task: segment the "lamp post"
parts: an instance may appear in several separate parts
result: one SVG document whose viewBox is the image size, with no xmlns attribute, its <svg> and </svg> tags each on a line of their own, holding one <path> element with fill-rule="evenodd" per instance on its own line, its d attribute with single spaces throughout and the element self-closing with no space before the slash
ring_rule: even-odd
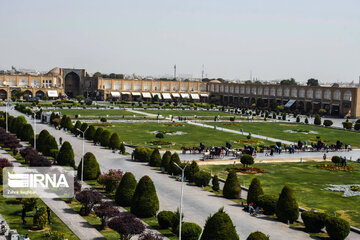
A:
<svg viewBox="0 0 360 240">
<path fill-rule="evenodd" d="M 11 107 L 11 100 L 9 99 L 6 104 L 6 132 L 8 132 L 8 106 L 10 105 Z"/>
<path fill-rule="evenodd" d="M 77 129 L 78 131 L 82 133 L 83 141 L 83 151 L 81 161 L 82 165 L 81 163 L 81 182 L 83 182 L 83 178 L 84 164 L 84 146 L 85 136 L 85 132 L 88 130 L 89 126 L 83 131 L 78 128 Z"/>
<path fill-rule="evenodd" d="M 34 149 L 36 149 L 36 113 L 40 111 L 41 110 L 35 109 L 33 110 L 34 124 Z"/>
<path fill-rule="evenodd" d="M 182 171 L 181 180 L 181 190 L 180 207 L 180 215 L 179 220 L 180 218 L 179 227 L 179 240 L 181 240 L 181 234 L 182 218 L 182 212 L 183 196 L 183 188 L 184 174 L 185 170 L 189 163 L 189 160 L 186 165 L 185 164 L 184 168 L 181 168 L 178 164 L 174 162 L 175 166 L 176 166 Z"/>
</svg>

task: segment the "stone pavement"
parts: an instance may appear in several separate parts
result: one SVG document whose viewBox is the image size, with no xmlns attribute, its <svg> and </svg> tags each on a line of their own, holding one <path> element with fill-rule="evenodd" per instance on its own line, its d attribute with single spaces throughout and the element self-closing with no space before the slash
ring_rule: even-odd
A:
<svg viewBox="0 0 360 240">
<path fill-rule="evenodd" d="M 84 240 L 104 240 L 107 239 L 83 218 L 64 202 L 63 200 L 55 198 L 56 199 L 46 198 L 41 198 L 44 203 L 64 222 L 79 239 Z M 22 167 L 22 165 L 18 162 L 12 156 L 2 149 L 0 149 L 0 158 L 6 158 L 13 163 L 14 167 Z"/>
<path fill-rule="evenodd" d="M 309 235 L 304 232 L 291 229 L 288 225 L 279 222 L 262 216 L 256 217 L 249 216 L 249 214 L 243 211 L 239 205 L 234 202 L 218 196 L 202 189 L 188 184 L 184 184 L 184 197 L 183 201 L 184 215 L 184 221 L 194 222 L 203 227 L 208 216 L 214 213 L 220 208 L 224 206 L 225 211 L 230 215 L 241 239 L 246 239 L 251 232 L 258 230 L 270 235 L 271 239 L 290 239 L 294 240 L 307 239 L 313 239 Z M 133 172 L 138 179 L 145 175 L 150 176 L 156 187 L 160 203 L 160 210 L 175 210 L 179 206 L 180 198 L 180 183 L 173 178 L 156 170 L 151 169 L 146 163 L 140 163 L 131 161 L 128 155 L 122 156 L 102 147 L 95 147 L 91 142 L 85 142 L 85 152 L 90 151 L 95 155 L 100 165 L 102 171 L 106 171 L 109 169 L 120 169 Z M 56 130 L 51 126 L 43 124 L 37 124 L 37 134 L 43 129 L 47 129 L 57 139 L 62 136 L 63 141 L 69 141 L 73 146 L 77 164 L 82 154 L 82 140 L 70 134 L 60 130 Z M 352 232 L 347 239 L 352 240 L 359 239 L 360 235 Z M 11 111 L 12 115 L 16 116 L 21 114 L 15 111 Z"/>
</svg>

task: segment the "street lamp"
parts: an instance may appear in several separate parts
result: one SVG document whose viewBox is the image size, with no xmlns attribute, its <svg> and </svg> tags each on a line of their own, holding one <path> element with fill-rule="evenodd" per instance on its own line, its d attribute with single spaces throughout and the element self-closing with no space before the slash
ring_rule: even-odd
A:
<svg viewBox="0 0 360 240">
<path fill-rule="evenodd" d="M 42 110 L 36 109 L 33 110 L 34 124 L 34 149 L 36 149 L 36 113 Z"/>
<path fill-rule="evenodd" d="M 181 190 L 180 207 L 180 215 L 179 219 L 180 217 L 179 230 L 179 240 L 181 240 L 181 234 L 182 218 L 182 210 L 183 194 L 183 187 L 184 175 L 185 169 L 188 166 L 189 162 L 189 160 L 184 167 L 184 168 L 181 168 L 178 164 L 174 162 L 175 166 L 176 166 L 182 171 L 181 180 Z"/>
<path fill-rule="evenodd" d="M 83 178 L 84 166 L 84 146 L 85 136 L 85 132 L 88 130 L 89 126 L 83 131 L 78 128 L 77 129 L 78 131 L 82 133 L 83 141 L 83 152 L 81 160 L 82 165 L 81 166 L 81 182 L 83 182 Z"/>
<path fill-rule="evenodd" d="M 8 106 L 11 106 L 11 100 L 9 99 L 6 104 L 6 132 L 8 132 Z"/>
</svg>

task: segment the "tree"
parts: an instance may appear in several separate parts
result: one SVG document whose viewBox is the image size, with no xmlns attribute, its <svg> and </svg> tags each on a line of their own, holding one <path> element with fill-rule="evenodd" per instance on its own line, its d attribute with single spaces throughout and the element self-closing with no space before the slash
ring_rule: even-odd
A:
<svg viewBox="0 0 360 240">
<path fill-rule="evenodd" d="M 219 179 L 217 175 L 214 175 L 213 179 L 212 180 L 212 189 L 217 192 L 218 191 L 220 190 L 219 181 Z"/>
<path fill-rule="evenodd" d="M 182 224 L 181 235 L 182 239 L 185 240 L 198 240 L 202 231 L 202 228 L 198 225 L 195 223 L 187 222 L 183 222 Z M 178 236 L 179 233 L 179 226 L 177 226 L 177 228 L 175 231 Z"/>
<path fill-rule="evenodd" d="M 164 138 L 164 133 L 160 132 L 159 132 L 155 135 L 157 136 L 155 137 L 160 139 Z"/>
<path fill-rule="evenodd" d="M 76 136 L 80 134 L 80 132 L 78 131 L 81 127 L 81 125 L 82 125 L 80 121 L 78 121 L 80 120 L 76 121 L 75 126 L 71 129 L 70 129 L 73 134 L 76 135 Z"/>
<path fill-rule="evenodd" d="M 110 148 L 114 150 L 119 149 L 120 145 L 120 139 L 117 133 L 113 133 L 110 138 L 109 145 Z"/>
<path fill-rule="evenodd" d="M 69 131 L 71 131 L 73 129 L 73 125 L 70 117 L 68 117 L 65 119 L 65 123 L 64 127 Z"/>
<path fill-rule="evenodd" d="M 185 174 L 184 172 L 186 179 L 190 182 L 194 182 L 194 176 L 198 171 L 199 173 L 200 169 L 196 161 L 193 160 L 190 165 L 188 165 L 185 169 Z"/>
<path fill-rule="evenodd" d="M 53 153 L 55 149 L 57 153 L 58 151 L 58 145 L 55 139 L 52 135 L 48 135 L 45 141 L 45 145 L 42 152 L 45 156 L 51 156 L 55 158 L 57 157 L 57 156 L 53 154 Z"/>
<path fill-rule="evenodd" d="M 46 211 L 45 207 L 40 207 L 38 211 L 37 210 L 33 218 L 33 228 L 39 230 L 44 229 L 45 225 L 46 227 L 47 220 L 46 215 Z"/>
<path fill-rule="evenodd" d="M 38 136 L 37 142 L 37 146 L 36 147 L 39 152 L 43 152 L 45 150 L 46 146 L 46 141 L 48 136 L 50 135 L 48 131 L 44 129 L 45 130 L 42 130 Z"/>
<path fill-rule="evenodd" d="M 82 205 L 82 209 L 81 207 L 80 214 L 83 216 L 88 216 L 90 213 L 94 205 L 95 205 L 101 202 L 102 196 L 99 192 L 93 189 L 84 189 L 84 190 L 76 194 L 76 198 Z"/>
<path fill-rule="evenodd" d="M 125 154 L 126 152 L 125 144 L 122 142 L 119 147 L 119 150 L 121 154 Z"/>
<path fill-rule="evenodd" d="M 341 164 L 342 160 L 341 157 L 337 156 L 332 156 L 331 161 L 336 165 L 337 165 Z"/>
<path fill-rule="evenodd" d="M 249 204 L 253 203 L 257 204 L 259 196 L 264 194 L 263 190 L 261 186 L 260 180 L 256 177 L 252 179 L 248 192 L 247 199 L 247 204 Z"/>
<path fill-rule="evenodd" d="M 307 232 L 314 233 L 320 232 L 322 228 L 323 229 L 325 225 L 326 214 L 317 212 L 312 211 L 305 211 L 301 213 L 301 217 L 303 221 Z"/>
<path fill-rule="evenodd" d="M 167 172 L 168 170 L 171 157 L 171 153 L 170 151 L 166 151 L 163 155 L 162 158 L 161 167 L 163 167 Z"/>
<path fill-rule="evenodd" d="M 321 118 L 319 114 L 316 114 L 314 120 L 314 125 L 321 125 Z"/>
<path fill-rule="evenodd" d="M 161 160 L 162 162 L 161 156 L 158 149 L 156 148 L 152 153 L 150 157 L 149 165 L 155 167 L 159 167 L 161 164 Z"/>
<path fill-rule="evenodd" d="M 112 203 L 108 201 L 106 202 L 101 202 L 101 204 L 93 207 L 93 209 L 95 213 L 101 220 L 101 228 L 102 230 L 105 229 L 107 221 L 111 218 L 116 216 L 119 215 L 120 212 L 118 208 L 114 207 Z"/>
<path fill-rule="evenodd" d="M 80 127 L 81 132 L 79 132 L 80 136 L 83 137 L 83 132 L 85 132 L 87 130 L 88 126 L 88 124 L 86 123 L 82 123 Z"/>
<path fill-rule="evenodd" d="M 242 155 L 240 160 L 241 162 L 244 166 L 244 167 L 248 167 L 250 165 L 254 164 L 254 159 L 251 155 L 247 154 L 243 154 L 245 155 Z"/>
<path fill-rule="evenodd" d="M 145 147 L 136 147 L 134 151 L 134 157 L 135 161 L 142 162 L 148 162 L 150 161 L 150 157 L 152 153 L 153 150 L 149 148 Z"/>
<path fill-rule="evenodd" d="M 59 152 L 57 159 L 57 163 L 60 165 L 64 166 L 68 166 L 75 167 L 74 154 L 74 153 L 73 149 L 71 145 L 68 141 L 65 141 L 62 145 Z"/>
<path fill-rule="evenodd" d="M 104 130 L 101 135 L 100 137 L 100 141 L 101 145 L 102 146 L 106 147 L 109 146 L 110 139 L 111 135 L 110 131 L 106 130 Z"/>
<path fill-rule="evenodd" d="M 115 196 L 115 202 L 121 206 L 125 207 L 131 205 L 131 201 L 133 197 L 137 184 L 137 182 L 134 175 L 130 172 L 126 172 L 122 178 L 122 179 L 116 191 Z"/>
<path fill-rule="evenodd" d="M 237 178 L 237 175 L 235 171 L 229 171 L 226 181 L 223 188 L 223 193 L 224 197 L 230 199 L 234 199 L 239 198 L 241 192 L 241 188 Z"/>
<path fill-rule="evenodd" d="M 81 177 L 82 169 L 82 162 L 84 159 L 84 167 L 83 165 L 84 170 L 83 179 L 86 180 L 96 180 L 100 174 L 100 168 L 95 156 L 90 152 L 87 152 L 84 156 L 80 162 L 78 166 L 77 174 L 79 178 Z"/>
<path fill-rule="evenodd" d="M 246 240 L 269 240 L 270 238 L 263 233 L 259 231 L 255 231 L 257 232 L 252 232 L 247 238 Z"/>
<path fill-rule="evenodd" d="M 120 215 L 111 219 L 108 224 L 109 227 L 119 233 L 121 237 L 119 238 L 122 240 L 130 240 L 132 237 L 134 235 L 143 233 L 145 229 L 145 227 L 141 220 L 137 218 L 132 214 L 126 213 L 124 213 Z"/>
<path fill-rule="evenodd" d="M 140 180 L 136 187 L 133 198 L 132 197 L 131 208 L 131 213 L 132 213 L 139 217 L 151 217 L 156 215 L 156 213 L 159 209 L 159 202 L 155 187 L 150 177 L 145 175 Z"/>
<path fill-rule="evenodd" d="M 181 162 L 178 154 L 176 152 L 172 154 L 170 160 L 169 164 L 168 171 L 169 174 L 178 175 L 182 172 L 181 171 L 175 164 L 175 163 L 180 166 Z"/>
<path fill-rule="evenodd" d="M 299 215 L 299 208 L 295 198 L 294 193 L 291 187 L 287 185 L 286 184 L 283 188 L 278 200 L 277 205 L 276 211 L 276 215 L 280 221 L 285 222 L 285 223 L 289 221 L 291 223 L 298 219 Z"/>
<path fill-rule="evenodd" d="M 20 137 L 22 141 L 27 141 L 32 143 L 33 145 L 34 133 L 34 132 L 31 124 L 25 124 L 22 129 L 21 136 L 22 137 Z"/>
<path fill-rule="evenodd" d="M 307 86 L 319 86 L 319 81 L 317 79 L 311 78 L 307 80 Z"/>
<path fill-rule="evenodd" d="M 287 79 L 280 81 L 280 85 L 287 85 L 296 86 L 297 84 L 297 83 L 294 78 L 289 78 L 291 79 Z"/>
<path fill-rule="evenodd" d="M 167 229 L 173 226 L 175 221 L 178 221 L 178 218 L 177 218 L 175 213 L 171 211 L 162 211 L 158 213 L 157 217 L 158 223 L 160 227 L 160 229 Z"/>
<path fill-rule="evenodd" d="M 202 235 L 200 239 L 201 240 L 239 240 L 239 236 L 238 235 L 231 219 L 227 213 L 226 212 L 225 213 L 223 208 L 220 208 L 214 215 L 210 215 L 206 221 Z"/>
<path fill-rule="evenodd" d="M 100 127 L 99 126 L 96 130 L 95 134 L 93 138 L 94 142 L 96 143 L 100 142 L 100 135 L 101 137 L 103 130 L 104 132 L 104 129 Z"/>
<path fill-rule="evenodd" d="M 88 129 L 85 133 L 85 138 L 88 140 L 93 140 L 95 135 L 95 133 L 96 131 L 94 126 L 92 125 L 90 125 Z"/>
<path fill-rule="evenodd" d="M 208 185 L 211 179 L 211 174 L 208 172 L 202 171 L 198 171 L 198 172 L 194 174 L 193 178 L 196 185 L 200 187 L 204 187 Z"/>
<path fill-rule="evenodd" d="M 333 121 L 329 120 L 325 120 L 324 119 L 323 124 L 325 127 L 331 127 L 329 126 L 333 125 Z"/>
<path fill-rule="evenodd" d="M 275 214 L 277 205 L 278 197 L 277 195 L 260 195 L 262 196 L 258 196 L 257 205 L 261 208 L 263 209 L 263 213 L 266 215 L 271 215 Z"/>
</svg>

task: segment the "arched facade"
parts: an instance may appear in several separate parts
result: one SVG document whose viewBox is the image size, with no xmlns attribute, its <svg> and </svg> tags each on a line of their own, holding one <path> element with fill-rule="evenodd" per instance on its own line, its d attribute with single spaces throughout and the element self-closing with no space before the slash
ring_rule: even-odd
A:
<svg viewBox="0 0 360 240">
<path fill-rule="evenodd" d="M 69 72 L 65 77 L 65 92 L 67 96 L 71 98 L 74 97 L 75 97 L 80 94 L 80 77 L 77 73 L 73 72 Z"/>
</svg>

